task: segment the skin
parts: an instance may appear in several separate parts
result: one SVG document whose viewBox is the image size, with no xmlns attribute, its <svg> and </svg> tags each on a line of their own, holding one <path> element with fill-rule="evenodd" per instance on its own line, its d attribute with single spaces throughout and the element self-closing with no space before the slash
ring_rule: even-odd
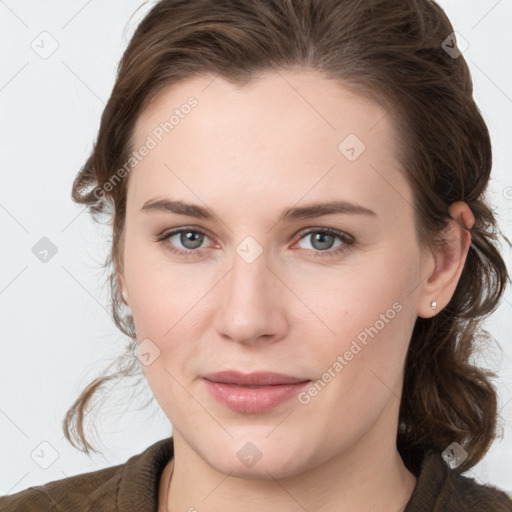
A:
<svg viewBox="0 0 512 512">
<path fill-rule="evenodd" d="M 459 222 L 450 221 L 442 249 L 422 250 L 416 237 L 412 193 L 396 157 L 396 132 L 384 109 L 312 71 L 300 70 L 266 74 L 248 86 L 238 87 L 218 77 L 200 76 L 165 89 L 138 118 L 133 138 L 135 148 L 192 95 L 199 103 L 129 174 L 123 260 L 117 269 L 123 296 L 132 311 L 139 343 L 148 338 L 161 352 L 144 370 L 155 397 L 172 424 L 175 453 L 161 477 L 158 511 L 201 510 L 229 512 L 243 507 L 245 511 L 403 511 L 417 480 L 405 467 L 395 445 L 405 357 L 416 318 L 433 316 L 448 303 L 456 287 L 470 243 L 470 234 L 460 224 L 471 227 L 474 219 L 465 202 L 452 205 L 449 213 Z M 262 414 L 233 412 L 212 398 L 200 377 L 209 372 L 233 368 L 243 372 L 274 371 L 316 381 L 349 349 L 353 340 L 397 303 L 402 307 L 307 405 L 293 398 Z M 351 201 L 374 211 L 375 215 L 344 213 L 277 223 L 282 209 L 333 200 Z M 199 205 L 218 215 L 216 220 L 200 219 L 170 212 L 140 211 L 146 200 L 165 197 Z M 182 227 L 205 231 L 200 254 L 178 234 L 159 242 L 157 236 Z M 332 253 L 345 242 L 335 237 L 322 247 L 313 236 L 327 227 L 349 234 L 356 242 L 338 255 Z M 337 148 L 349 133 L 356 134 L 367 148 L 355 161 L 349 161 Z M 264 251 L 250 264 L 235 249 L 250 235 Z M 236 454 L 248 441 L 257 447 L 262 458 L 250 468 L 243 465 Z M 171 253 L 172 247 L 192 252 L 187 256 Z"/>
</svg>

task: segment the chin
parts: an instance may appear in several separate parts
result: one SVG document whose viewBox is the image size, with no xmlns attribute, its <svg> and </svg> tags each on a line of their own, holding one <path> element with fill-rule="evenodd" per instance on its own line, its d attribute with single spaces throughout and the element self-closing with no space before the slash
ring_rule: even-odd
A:
<svg viewBox="0 0 512 512">
<path fill-rule="evenodd" d="M 292 443 L 284 447 L 281 439 L 265 439 L 265 436 L 245 436 L 241 438 L 232 438 L 225 445 L 219 448 L 219 444 L 207 454 L 203 453 L 203 458 L 216 470 L 224 474 L 228 474 L 232 477 L 259 480 L 278 479 L 292 477 L 305 471 L 307 463 L 305 459 L 307 455 L 304 450 L 300 448 L 305 442 L 299 443 L 299 447 Z"/>
</svg>

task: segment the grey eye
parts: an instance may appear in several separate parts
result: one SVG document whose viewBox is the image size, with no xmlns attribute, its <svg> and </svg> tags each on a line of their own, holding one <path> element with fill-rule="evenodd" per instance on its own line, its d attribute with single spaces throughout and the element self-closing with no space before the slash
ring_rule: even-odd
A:
<svg viewBox="0 0 512 512">
<path fill-rule="evenodd" d="M 190 249 L 190 250 L 199 248 L 202 244 L 206 235 L 197 231 L 191 230 L 181 230 L 183 231 L 176 232 L 169 237 L 172 244 L 176 245 L 172 239 L 178 236 L 179 243 L 177 246 L 180 244 L 186 249 Z"/>
<path fill-rule="evenodd" d="M 310 244 L 314 250 L 323 251 L 331 249 L 334 247 L 334 243 L 337 238 L 340 242 L 337 246 L 343 245 L 344 242 L 341 240 L 339 236 L 331 234 L 327 232 L 322 231 L 318 231 L 310 232 L 303 236 L 299 242 L 301 242 L 306 239 L 311 240 Z M 307 249 L 311 249 L 308 247 L 301 247 Z"/>
</svg>

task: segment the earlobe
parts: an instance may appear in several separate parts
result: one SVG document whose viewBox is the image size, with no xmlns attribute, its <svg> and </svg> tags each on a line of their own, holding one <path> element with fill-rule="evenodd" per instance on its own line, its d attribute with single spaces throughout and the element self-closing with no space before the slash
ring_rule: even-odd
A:
<svg viewBox="0 0 512 512">
<path fill-rule="evenodd" d="M 471 235 L 470 231 L 475 221 L 474 216 L 469 207 L 465 202 L 460 201 L 450 205 L 449 212 L 452 218 L 445 229 L 443 240 L 434 250 L 434 269 L 430 275 L 425 281 L 419 299 L 417 314 L 423 318 L 430 318 L 448 304 L 455 290 L 464 266 L 471 241 Z"/>
</svg>

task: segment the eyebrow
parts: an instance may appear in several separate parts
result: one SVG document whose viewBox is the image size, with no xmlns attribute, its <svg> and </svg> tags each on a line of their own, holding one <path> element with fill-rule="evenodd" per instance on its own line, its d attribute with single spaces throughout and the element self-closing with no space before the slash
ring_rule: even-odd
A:
<svg viewBox="0 0 512 512">
<path fill-rule="evenodd" d="M 283 210 L 279 218 L 279 222 L 306 219 L 335 214 L 360 214 L 372 216 L 378 215 L 372 210 L 352 202 L 344 201 L 332 201 L 324 203 L 314 203 L 306 206 L 294 207 Z M 168 212 L 211 221 L 215 220 L 219 220 L 217 215 L 213 214 L 210 210 L 201 206 L 165 198 L 161 199 L 156 198 L 146 201 L 140 211 L 147 212 Z"/>
</svg>

